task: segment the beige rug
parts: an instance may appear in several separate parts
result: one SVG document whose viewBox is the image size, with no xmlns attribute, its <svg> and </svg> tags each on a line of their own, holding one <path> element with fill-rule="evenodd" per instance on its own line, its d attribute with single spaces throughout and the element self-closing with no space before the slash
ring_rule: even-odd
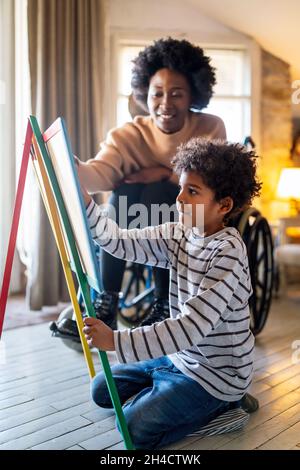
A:
<svg viewBox="0 0 300 470">
<path fill-rule="evenodd" d="M 15 328 L 42 323 L 49 322 L 57 319 L 60 312 L 69 304 L 61 303 L 56 306 L 45 306 L 42 310 L 38 311 L 29 311 L 26 305 L 25 297 L 18 295 L 9 297 L 6 310 L 3 330 L 13 329 Z"/>
</svg>

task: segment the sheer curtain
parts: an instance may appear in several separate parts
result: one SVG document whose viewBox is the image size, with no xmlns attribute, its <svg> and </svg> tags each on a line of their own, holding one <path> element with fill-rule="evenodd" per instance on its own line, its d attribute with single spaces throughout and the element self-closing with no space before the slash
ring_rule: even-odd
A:
<svg viewBox="0 0 300 470">
<path fill-rule="evenodd" d="M 11 0 L 0 0 L 0 288 L 2 281 L 12 217 L 16 187 L 15 180 L 16 165 L 15 154 L 15 87 L 15 24 L 14 20 L 15 14 L 15 1 Z M 12 274 L 10 286 L 10 292 L 20 291 L 20 261 L 16 253 Z"/>
<path fill-rule="evenodd" d="M 0 258 L 0 279 L 2 280 L 9 233 L 9 220 L 10 222 L 13 207 L 14 179 L 14 161 L 13 157 L 14 153 L 14 145 L 12 135 L 12 123 L 14 119 L 14 102 L 13 98 L 14 78 L 14 49 L 13 30 L 14 4 L 5 0 L 0 0 Z"/>
<path fill-rule="evenodd" d="M 59 115 L 65 118 L 71 141 L 73 152 L 84 161 L 97 153 L 99 142 L 102 138 L 103 94 L 104 33 L 105 21 L 105 0 L 28 0 L 28 31 L 32 113 L 37 116 L 42 129 L 46 129 Z M 53 305 L 69 299 L 56 246 L 42 203 L 38 197 L 36 214 L 30 221 L 33 236 L 28 277 L 28 296 L 30 309 L 39 309 L 44 305 Z"/>
</svg>

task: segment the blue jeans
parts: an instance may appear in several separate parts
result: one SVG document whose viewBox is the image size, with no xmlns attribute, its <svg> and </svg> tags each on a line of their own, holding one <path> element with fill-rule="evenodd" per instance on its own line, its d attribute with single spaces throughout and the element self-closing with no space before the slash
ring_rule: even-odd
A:
<svg viewBox="0 0 300 470">
<path fill-rule="evenodd" d="M 134 446 L 141 449 L 156 449 L 167 445 L 181 439 L 190 433 L 197 430 L 219 415 L 228 410 L 239 406 L 239 402 L 227 402 L 219 400 L 208 393 L 201 385 L 178 370 L 167 356 L 161 358 L 124 365 L 116 365 L 112 367 L 112 373 L 116 383 L 122 405 L 131 398 L 123 407 L 125 417 Z M 92 398 L 98 406 L 105 408 L 111 408 L 112 404 L 106 384 L 104 374 L 100 373 L 93 380 L 91 386 Z"/>
</svg>

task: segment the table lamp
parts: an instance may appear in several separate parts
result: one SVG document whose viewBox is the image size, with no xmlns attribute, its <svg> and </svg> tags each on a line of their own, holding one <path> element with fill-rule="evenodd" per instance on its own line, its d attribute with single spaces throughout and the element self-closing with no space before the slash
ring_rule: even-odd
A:
<svg viewBox="0 0 300 470">
<path fill-rule="evenodd" d="M 282 168 L 276 192 L 278 198 L 290 201 L 290 205 L 292 210 L 297 212 L 297 214 L 300 214 L 300 168 Z"/>
</svg>

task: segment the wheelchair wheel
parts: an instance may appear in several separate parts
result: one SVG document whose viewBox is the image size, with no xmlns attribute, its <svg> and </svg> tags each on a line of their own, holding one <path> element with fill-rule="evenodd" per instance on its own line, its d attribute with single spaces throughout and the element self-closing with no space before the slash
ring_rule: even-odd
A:
<svg viewBox="0 0 300 470">
<path fill-rule="evenodd" d="M 124 283 L 122 289 L 123 293 L 119 303 L 119 317 L 122 322 L 130 326 L 137 326 L 147 314 L 152 305 L 154 287 L 152 284 L 152 271 L 150 267 L 141 265 L 142 264 L 131 263 L 126 268 Z"/>
<path fill-rule="evenodd" d="M 253 293 L 249 300 L 251 316 L 251 328 L 254 335 L 258 335 L 262 330 L 266 322 L 271 305 L 273 288 L 274 276 L 273 243 L 271 231 L 267 220 L 261 215 L 259 211 L 253 208 L 248 208 L 233 225 L 239 230 L 247 248 Z"/>
</svg>

